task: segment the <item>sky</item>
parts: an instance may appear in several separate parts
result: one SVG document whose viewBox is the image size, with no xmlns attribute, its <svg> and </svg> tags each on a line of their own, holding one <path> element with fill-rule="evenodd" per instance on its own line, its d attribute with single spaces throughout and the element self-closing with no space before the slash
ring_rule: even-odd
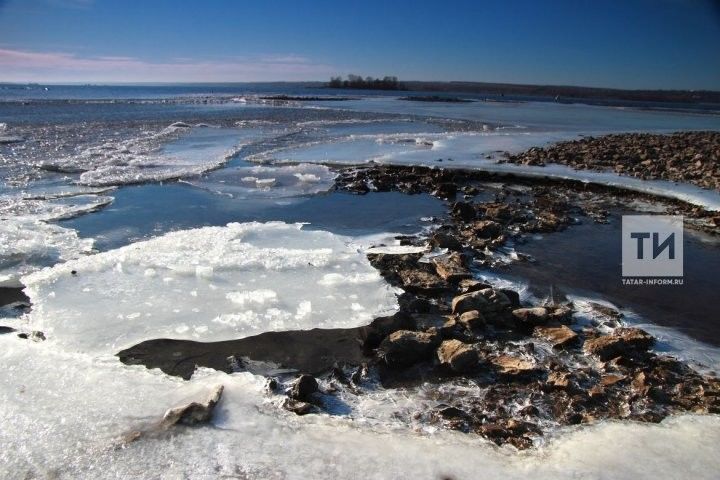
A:
<svg viewBox="0 0 720 480">
<path fill-rule="evenodd" d="M 470 81 L 657 89 L 720 89 L 720 0 L 455 0 L 313 1 L 291 0 L 146 0 L 0 0 L 0 81 L 54 83 L 215 82 L 292 81 L 327 80 L 331 75 L 396 76 L 403 80 Z"/>
</svg>

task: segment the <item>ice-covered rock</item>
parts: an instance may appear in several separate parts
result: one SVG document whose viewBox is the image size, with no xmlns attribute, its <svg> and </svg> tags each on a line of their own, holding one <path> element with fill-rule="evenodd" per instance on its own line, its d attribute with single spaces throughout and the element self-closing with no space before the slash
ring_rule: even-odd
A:
<svg viewBox="0 0 720 480">
<path fill-rule="evenodd" d="M 301 225 L 271 222 L 238 224 L 173 232 L 163 236 L 53 267 L 22 278 L 34 307 L 28 319 L 33 327 L 48 333 L 48 339 L 83 351 L 112 353 L 146 339 L 163 337 L 212 341 L 239 338 L 264 332 L 295 329 L 353 327 L 364 325 L 379 315 L 393 312 L 397 308 L 395 292 L 370 265 L 365 256 L 350 245 L 350 239 L 321 231 L 304 231 Z"/>
</svg>

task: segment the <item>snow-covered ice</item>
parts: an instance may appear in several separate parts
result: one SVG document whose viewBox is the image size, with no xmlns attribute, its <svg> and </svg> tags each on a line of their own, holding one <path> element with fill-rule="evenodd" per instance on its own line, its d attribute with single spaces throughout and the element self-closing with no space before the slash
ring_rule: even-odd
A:
<svg viewBox="0 0 720 480">
<path fill-rule="evenodd" d="M 348 238 L 321 231 L 305 231 L 301 225 L 272 222 L 239 224 L 173 232 L 160 237 L 59 265 L 22 278 L 33 305 L 29 318 L 30 327 L 45 332 L 50 341 L 72 350 L 91 352 L 115 352 L 147 339 L 167 337 L 210 341 L 240 338 L 268 331 L 319 328 L 355 327 L 366 324 L 375 317 L 397 310 L 396 291 L 387 284 Z M 352 303 L 358 303 L 362 308 L 353 308 Z"/>
</svg>

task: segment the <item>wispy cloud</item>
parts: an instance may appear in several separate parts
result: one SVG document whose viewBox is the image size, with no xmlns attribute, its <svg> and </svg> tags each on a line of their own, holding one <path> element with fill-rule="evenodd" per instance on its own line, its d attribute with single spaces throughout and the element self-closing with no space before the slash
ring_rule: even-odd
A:
<svg viewBox="0 0 720 480">
<path fill-rule="evenodd" d="M 72 53 L 24 50 L 5 48 L 0 48 L 0 81 L 21 82 L 192 82 L 212 81 L 219 82 L 244 81 L 293 80 L 297 81 L 323 79 L 337 71 L 334 67 L 297 55 L 274 55 L 251 57 L 234 57 L 208 60 L 188 58 L 176 58 L 170 61 L 159 62 L 124 56 L 83 56 Z"/>
</svg>

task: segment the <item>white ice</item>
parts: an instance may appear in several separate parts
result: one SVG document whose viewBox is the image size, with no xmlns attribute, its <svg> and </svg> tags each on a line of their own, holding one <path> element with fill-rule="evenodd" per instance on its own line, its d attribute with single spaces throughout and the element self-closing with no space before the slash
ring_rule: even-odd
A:
<svg viewBox="0 0 720 480">
<path fill-rule="evenodd" d="M 205 177 L 189 179 L 184 182 L 199 188 L 241 199 L 252 198 L 280 198 L 314 194 L 329 190 L 332 186 L 336 174 L 324 165 L 310 164 L 301 164 L 297 165 L 269 166 L 236 167 L 226 168 L 212 173 Z"/>
<path fill-rule="evenodd" d="M 688 184 L 654 180 L 649 181 L 605 171 L 577 170 L 562 165 L 550 164 L 544 167 L 497 163 L 498 152 L 518 153 L 534 146 L 543 146 L 553 142 L 578 138 L 574 132 L 530 132 L 522 130 L 494 130 L 489 132 L 451 133 L 430 133 L 411 136 L 394 134 L 350 136 L 333 142 L 317 143 L 272 151 L 254 156 L 251 160 L 280 163 L 287 162 L 309 162 L 331 164 L 361 164 L 370 162 L 405 165 L 420 165 L 450 168 L 465 168 L 524 177 L 542 177 L 568 179 L 589 183 L 602 184 L 681 200 L 713 210 L 720 210 L 720 192 L 708 190 Z"/>
<path fill-rule="evenodd" d="M 376 316 L 393 312 L 396 308 L 396 293 L 347 238 L 320 231 L 304 231 L 302 225 L 273 222 L 238 224 L 174 232 L 115 250 L 86 257 L 35 273 L 22 279 L 34 307 L 28 319 L 31 328 L 44 331 L 50 341 L 72 350 L 91 352 L 114 352 L 147 339 L 167 337 L 211 341 L 240 338 L 268 331 L 317 328 L 355 327 L 366 324 Z M 362 309 L 353 308 L 353 302 L 361 305 Z"/>
<path fill-rule="evenodd" d="M 264 379 L 247 373 L 228 374 L 201 371 L 188 383 L 139 366 L 123 366 L 115 360 L 59 351 L 47 342 L 37 343 L 0 335 L 0 358 L 4 367 L 0 379 L 0 477 L 77 479 L 160 478 L 334 479 L 339 478 L 455 478 L 552 479 L 603 478 L 616 480 L 715 479 L 720 463 L 715 449 L 720 439 L 720 418 L 716 416 L 685 416 L 670 418 L 657 425 L 613 422 L 567 429 L 554 435 L 541 449 L 519 453 L 508 447 L 499 448 L 477 436 L 445 431 L 417 435 L 408 430 L 366 425 L 362 421 L 322 414 L 298 417 L 269 403 L 263 392 Z M 218 383 L 226 387 L 212 426 L 180 430 L 158 438 L 146 437 L 121 448 L 120 437 L 133 430 L 147 429 L 168 408 L 194 397 Z"/>
<path fill-rule="evenodd" d="M 93 239 L 81 239 L 74 230 L 69 229 L 30 218 L 10 218 L 0 219 L 0 287 L 21 287 L 20 278 L 41 268 L 46 267 L 90 253 L 93 246 Z"/>
</svg>

